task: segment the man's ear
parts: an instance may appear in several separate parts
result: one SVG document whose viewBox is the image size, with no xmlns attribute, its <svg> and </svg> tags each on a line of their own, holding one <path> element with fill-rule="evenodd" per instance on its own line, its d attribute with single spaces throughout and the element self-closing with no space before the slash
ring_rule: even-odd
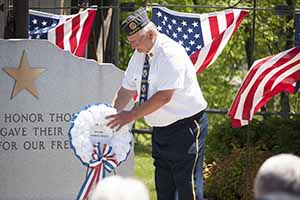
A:
<svg viewBox="0 0 300 200">
<path fill-rule="evenodd" d="M 154 31 L 153 30 L 149 30 L 148 34 L 148 38 L 151 40 L 153 40 L 154 36 Z"/>
</svg>

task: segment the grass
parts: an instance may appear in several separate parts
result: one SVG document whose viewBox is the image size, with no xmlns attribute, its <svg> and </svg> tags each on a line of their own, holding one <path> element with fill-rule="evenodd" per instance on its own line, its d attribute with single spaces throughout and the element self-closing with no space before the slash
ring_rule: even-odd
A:
<svg viewBox="0 0 300 200">
<path fill-rule="evenodd" d="M 150 198 L 151 200 L 155 200 L 157 199 L 154 181 L 154 173 L 153 160 L 151 156 L 151 135 L 137 135 L 136 134 L 135 139 L 136 140 L 134 150 L 135 148 L 135 157 L 134 159 L 135 163 L 135 167 L 134 172 L 136 177 L 143 181 L 147 187 L 150 193 Z"/>
</svg>

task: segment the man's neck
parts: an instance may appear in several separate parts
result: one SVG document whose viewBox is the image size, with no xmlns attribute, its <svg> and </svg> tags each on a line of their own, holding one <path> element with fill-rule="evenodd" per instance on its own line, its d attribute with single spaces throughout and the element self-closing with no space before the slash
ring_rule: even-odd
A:
<svg viewBox="0 0 300 200">
<path fill-rule="evenodd" d="M 149 41 L 149 47 L 147 48 L 147 52 L 145 53 L 149 53 L 154 46 L 157 39 L 158 34 L 154 34 L 152 40 Z"/>
</svg>

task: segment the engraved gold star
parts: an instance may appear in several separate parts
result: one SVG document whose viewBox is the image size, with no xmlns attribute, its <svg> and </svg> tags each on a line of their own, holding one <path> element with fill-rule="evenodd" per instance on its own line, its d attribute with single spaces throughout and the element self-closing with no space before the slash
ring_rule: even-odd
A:
<svg viewBox="0 0 300 200">
<path fill-rule="evenodd" d="M 11 99 L 16 96 L 19 92 L 25 89 L 31 93 L 34 97 L 38 98 L 38 96 L 34 81 L 45 69 L 46 68 L 30 68 L 25 50 L 24 50 L 22 54 L 21 60 L 19 66 L 19 68 L 3 68 L 4 71 L 15 80 L 15 84 L 12 92 Z"/>
</svg>

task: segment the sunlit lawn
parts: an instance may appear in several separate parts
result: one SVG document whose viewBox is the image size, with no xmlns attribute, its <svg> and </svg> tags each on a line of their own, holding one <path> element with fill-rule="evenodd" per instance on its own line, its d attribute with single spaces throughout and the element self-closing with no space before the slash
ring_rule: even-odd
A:
<svg viewBox="0 0 300 200">
<path fill-rule="evenodd" d="M 135 145 L 135 176 L 143 181 L 146 185 L 150 193 L 151 200 L 156 200 L 156 194 L 154 182 L 154 173 L 153 160 L 151 156 L 151 145 L 150 140 L 151 142 L 151 136 L 149 135 L 139 135 L 135 136 L 136 140 Z"/>
</svg>

